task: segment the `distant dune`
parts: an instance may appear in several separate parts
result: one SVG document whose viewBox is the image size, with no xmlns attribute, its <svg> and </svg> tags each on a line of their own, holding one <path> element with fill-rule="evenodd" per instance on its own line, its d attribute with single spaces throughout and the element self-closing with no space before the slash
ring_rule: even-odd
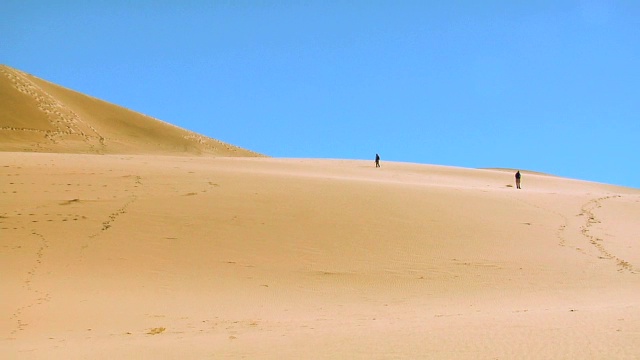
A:
<svg viewBox="0 0 640 360">
<path fill-rule="evenodd" d="M 70 153 L 123 154 L 180 154 L 230 156 L 260 156 L 257 153 L 215 140 L 107 102 L 62 87 L 9 67 L 0 64 L 0 151 L 18 151 Z"/>
<path fill-rule="evenodd" d="M 377 169 L 372 161 L 268 158 L 206 138 L 3 67 L 1 78 L 0 186 L 0 359 L 238 359 L 638 359 L 640 348 L 640 190 L 523 172 L 522 191 L 513 187 L 513 171 L 385 162 Z"/>
</svg>

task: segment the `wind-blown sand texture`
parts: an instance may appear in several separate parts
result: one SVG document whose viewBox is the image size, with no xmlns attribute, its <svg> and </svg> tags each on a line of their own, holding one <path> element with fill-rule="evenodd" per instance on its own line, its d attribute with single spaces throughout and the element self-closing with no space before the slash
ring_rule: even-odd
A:
<svg viewBox="0 0 640 360">
<path fill-rule="evenodd" d="M 366 359 L 409 358 L 452 359 L 637 359 L 640 352 L 640 190 L 567 179 L 523 171 L 522 191 L 513 188 L 513 170 L 485 170 L 386 162 L 377 170 L 372 161 L 196 156 L 152 152 L 151 145 L 144 154 L 85 154 L 0 151 L 0 359 L 90 359 L 137 358 Z M 64 137 L 56 146 L 73 148 Z M 108 138 L 119 138 L 116 129 Z"/>
</svg>

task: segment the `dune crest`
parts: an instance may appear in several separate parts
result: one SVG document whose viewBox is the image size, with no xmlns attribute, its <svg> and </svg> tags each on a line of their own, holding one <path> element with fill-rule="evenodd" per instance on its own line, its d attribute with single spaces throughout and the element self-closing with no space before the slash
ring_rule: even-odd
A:
<svg viewBox="0 0 640 360">
<path fill-rule="evenodd" d="M 150 117 L 59 86 L 7 66 L 0 64 L 0 151 L 20 151 L 43 152 L 112 154 L 149 154 L 153 153 L 228 156 L 261 156 L 260 154 L 231 145 L 175 126 Z"/>
</svg>

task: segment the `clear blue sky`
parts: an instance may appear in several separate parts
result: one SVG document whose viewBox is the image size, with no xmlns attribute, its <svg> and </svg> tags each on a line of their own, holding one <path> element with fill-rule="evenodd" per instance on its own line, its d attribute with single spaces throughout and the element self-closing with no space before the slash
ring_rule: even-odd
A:
<svg viewBox="0 0 640 360">
<path fill-rule="evenodd" d="M 575 1 L 321 1 L 230 1 L 73 1 L 3 0 L 0 4 L 0 62 L 56 83 L 229 143 L 277 157 L 372 159 L 377 151 L 384 160 L 470 167 L 503 167 L 540 171 L 567 177 L 640 188 L 638 163 L 640 128 L 640 2 L 595 0 Z"/>
</svg>

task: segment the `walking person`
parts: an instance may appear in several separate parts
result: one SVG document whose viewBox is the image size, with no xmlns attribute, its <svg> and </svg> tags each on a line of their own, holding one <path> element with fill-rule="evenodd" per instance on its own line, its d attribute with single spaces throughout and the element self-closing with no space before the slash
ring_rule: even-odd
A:
<svg viewBox="0 0 640 360">
<path fill-rule="evenodd" d="M 515 175 L 516 188 L 519 189 L 521 189 L 521 174 L 518 169 Z"/>
<path fill-rule="evenodd" d="M 379 154 L 376 153 L 375 162 L 376 168 L 380 167 L 380 158 Z"/>
</svg>

